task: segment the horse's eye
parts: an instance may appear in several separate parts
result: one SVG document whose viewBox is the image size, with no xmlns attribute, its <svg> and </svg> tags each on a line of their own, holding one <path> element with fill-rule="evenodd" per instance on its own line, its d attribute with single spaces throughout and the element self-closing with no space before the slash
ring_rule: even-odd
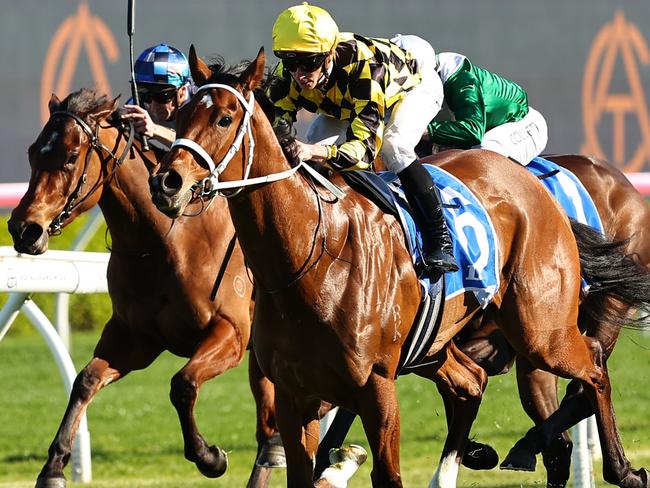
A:
<svg viewBox="0 0 650 488">
<path fill-rule="evenodd" d="M 77 153 L 71 153 L 68 157 L 65 163 L 66 166 L 71 166 L 75 164 L 78 158 L 79 154 Z"/>
<path fill-rule="evenodd" d="M 232 118 L 229 116 L 224 116 L 218 121 L 218 125 L 222 127 L 228 127 L 232 122 Z"/>
</svg>

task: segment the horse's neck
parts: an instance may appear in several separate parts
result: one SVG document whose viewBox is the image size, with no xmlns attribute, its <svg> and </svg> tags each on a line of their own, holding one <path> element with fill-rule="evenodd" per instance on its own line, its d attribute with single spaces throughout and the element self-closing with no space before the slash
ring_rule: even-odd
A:
<svg viewBox="0 0 650 488">
<path fill-rule="evenodd" d="M 265 285 L 272 286 L 273 277 L 282 282 L 286 282 L 287 269 L 293 272 L 301 267 L 309 256 L 316 233 L 324 231 L 318 228 L 323 215 L 319 215 L 319 204 L 316 192 L 298 172 L 288 178 L 244 190 L 243 194 L 229 200 L 230 210 L 239 240 L 256 275 L 264 277 Z M 259 177 L 279 173 L 291 169 L 271 132 L 272 141 L 268 138 L 256 139 L 255 158 L 251 170 L 250 177 Z"/>
<path fill-rule="evenodd" d="M 119 245 L 133 247 L 158 245 L 170 228 L 170 220 L 157 210 L 151 199 L 148 183 L 149 172 L 139 151 L 133 148 L 124 160 L 119 168 L 115 170 L 115 162 L 107 158 L 103 176 L 108 177 L 99 204 L 107 224 L 115 249 Z M 124 136 L 120 137 L 120 142 L 116 145 L 116 131 L 111 129 L 104 129 L 100 135 L 106 138 L 102 141 L 118 157 L 124 152 L 126 145 L 126 140 Z M 114 171 L 113 176 L 109 176 Z"/>
</svg>

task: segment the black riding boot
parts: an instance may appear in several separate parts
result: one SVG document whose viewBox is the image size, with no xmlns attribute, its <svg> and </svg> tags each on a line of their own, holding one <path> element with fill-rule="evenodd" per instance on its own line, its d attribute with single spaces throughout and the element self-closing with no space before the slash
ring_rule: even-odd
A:
<svg viewBox="0 0 650 488">
<path fill-rule="evenodd" d="M 413 216 L 417 225 L 422 230 L 424 261 L 428 271 L 437 270 L 444 272 L 454 272 L 458 270 L 458 266 L 454 258 L 452 244 L 443 213 L 440 197 L 429 173 L 421 164 L 418 159 L 398 174 L 406 197 L 413 212 Z"/>
</svg>

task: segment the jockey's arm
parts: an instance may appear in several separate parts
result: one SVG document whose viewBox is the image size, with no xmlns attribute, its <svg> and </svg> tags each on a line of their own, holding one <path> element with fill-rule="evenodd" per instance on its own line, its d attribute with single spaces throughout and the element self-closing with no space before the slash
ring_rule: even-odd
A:
<svg viewBox="0 0 650 488">
<path fill-rule="evenodd" d="M 428 126 L 429 140 L 437 145 L 449 147 L 468 148 L 480 144 L 486 131 L 486 112 L 483 98 L 479 82 L 471 73 L 465 72 L 459 74 L 453 82 L 453 86 L 445 86 L 445 97 L 447 97 L 447 104 L 454 114 L 455 120 L 447 121 L 432 121 Z"/>
</svg>

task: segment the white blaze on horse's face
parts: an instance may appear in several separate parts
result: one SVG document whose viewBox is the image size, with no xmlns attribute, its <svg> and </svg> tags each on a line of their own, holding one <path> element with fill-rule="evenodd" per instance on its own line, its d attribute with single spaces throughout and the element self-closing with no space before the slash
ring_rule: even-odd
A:
<svg viewBox="0 0 650 488">
<path fill-rule="evenodd" d="M 212 98 L 209 93 L 206 93 L 201 99 L 199 103 L 204 105 L 207 110 L 213 106 L 213 102 Z"/>
<path fill-rule="evenodd" d="M 40 154 L 43 155 L 51 151 L 52 150 L 54 141 L 58 138 L 59 134 L 55 131 L 53 131 L 45 145 L 40 149 Z"/>
</svg>

